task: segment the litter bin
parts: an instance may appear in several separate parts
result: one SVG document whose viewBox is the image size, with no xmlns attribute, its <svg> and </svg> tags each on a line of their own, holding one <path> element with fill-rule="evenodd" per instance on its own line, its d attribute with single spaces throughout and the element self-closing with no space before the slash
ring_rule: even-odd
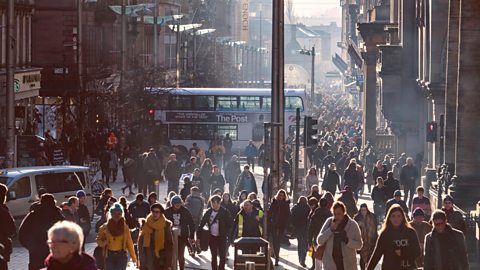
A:
<svg viewBox="0 0 480 270">
<path fill-rule="evenodd" d="M 246 266 L 246 262 L 255 262 L 255 270 L 264 269 L 270 269 L 269 265 L 270 259 L 268 256 L 268 249 L 269 243 L 264 239 L 260 237 L 242 237 L 235 240 L 234 243 L 234 270 L 244 270 Z M 246 253 L 240 253 L 241 250 L 251 250 L 253 246 L 257 247 L 261 251 L 254 254 Z"/>
</svg>

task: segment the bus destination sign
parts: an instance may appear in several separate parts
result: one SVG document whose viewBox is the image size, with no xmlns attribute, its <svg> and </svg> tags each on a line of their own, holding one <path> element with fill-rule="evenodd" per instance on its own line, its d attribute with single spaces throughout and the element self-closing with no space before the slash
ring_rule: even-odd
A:
<svg viewBox="0 0 480 270">
<path fill-rule="evenodd" d="M 248 115 L 244 113 L 229 113 L 207 112 L 166 112 L 166 122 L 202 122 L 225 123 L 248 123 Z"/>
</svg>

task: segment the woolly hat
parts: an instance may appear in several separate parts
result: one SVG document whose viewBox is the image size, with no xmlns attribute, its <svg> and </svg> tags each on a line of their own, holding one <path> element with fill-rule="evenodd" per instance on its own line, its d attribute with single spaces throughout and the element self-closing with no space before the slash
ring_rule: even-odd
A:
<svg viewBox="0 0 480 270">
<path fill-rule="evenodd" d="M 123 215 L 124 214 L 124 210 L 122 205 L 121 204 L 117 202 L 112 205 L 109 210 L 110 214 L 113 214 L 115 212 L 119 212 Z"/>
<path fill-rule="evenodd" d="M 81 190 L 80 190 L 76 192 L 76 196 L 77 198 L 86 197 L 86 195 L 85 191 Z"/>
<path fill-rule="evenodd" d="M 181 204 L 182 202 L 182 200 L 180 196 L 178 195 L 176 195 L 172 197 L 171 202 L 172 205 L 177 204 Z"/>
<path fill-rule="evenodd" d="M 423 210 L 424 209 L 422 209 L 419 207 L 418 207 L 414 209 L 413 213 L 413 217 L 420 216 L 425 216 L 425 214 Z"/>
</svg>

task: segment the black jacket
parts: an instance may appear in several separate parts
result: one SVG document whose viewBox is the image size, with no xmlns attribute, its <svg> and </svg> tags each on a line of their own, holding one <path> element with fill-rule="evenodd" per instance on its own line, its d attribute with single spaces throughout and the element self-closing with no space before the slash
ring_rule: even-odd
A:
<svg viewBox="0 0 480 270">
<path fill-rule="evenodd" d="M 238 175 L 241 173 L 240 164 L 238 161 L 230 161 L 226 167 L 225 170 L 225 175 L 226 181 L 232 185 L 235 185 Z"/>
<path fill-rule="evenodd" d="M 416 184 L 416 180 L 419 178 L 419 174 L 418 170 L 414 165 L 408 166 L 409 165 L 405 165 L 401 168 L 400 175 L 400 183 L 403 185 L 411 186 Z"/>
<path fill-rule="evenodd" d="M 366 269 L 369 270 L 373 270 L 382 256 L 383 256 L 382 270 L 408 270 L 417 269 L 416 264 L 416 259 L 422 254 L 416 232 L 413 228 L 408 228 L 402 227 L 398 229 L 390 229 L 381 233 L 376 244 L 375 249 Z M 401 256 L 397 255 L 395 250 L 400 250 Z"/>
<path fill-rule="evenodd" d="M 171 181 L 178 182 L 182 174 L 182 169 L 180 166 L 178 161 L 174 160 L 170 160 L 167 164 L 165 170 L 165 178 L 169 181 Z"/>
<path fill-rule="evenodd" d="M 300 235 L 304 235 L 307 233 L 308 223 L 308 217 L 310 210 L 310 208 L 308 204 L 304 203 L 303 204 L 297 203 L 291 210 L 291 224 L 293 225 L 295 234 L 296 236 Z"/>
<path fill-rule="evenodd" d="M 243 210 L 237 214 L 234 221 L 235 229 L 233 230 L 233 234 L 232 239 L 235 239 L 239 237 L 261 237 L 261 232 L 260 228 L 263 222 L 259 215 L 259 210 L 252 208 L 252 213 L 248 214 Z M 240 216 L 242 216 L 243 224 L 240 224 Z M 242 229 L 241 230 L 240 225 L 242 225 Z M 259 218 L 257 221 L 257 216 Z"/>
<path fill-rule="evenodd" d="M 57 207 L 49 207 L 44 205 L 29 213 L 23 220 L 20 226 L 18 235 L 21 245 L 28 249 L 30 256 L 30 264 L 34 267 L 42 268 L 44 264 L 44 260 L 50 252 L 46 242 L 47 240 L 47 232 L 55 223 L 65 219 L 61 213 L 61 209 Z"/>
<path fill-rule="evenodd" d="M 272 202 L 268 211 L 268 216 L 270 220 L 271 225 L 275 227 L 282 228 L 286 228 L 288 224 L 289 220 L 291 214 L 289 204 L 290 206 L 290 201 L 279 201 L 274 198 Z"/>
<path fill-rule="evenodd" d="M 225 179 L 223 175 L 221 174 L 215 175 L 217 174 L 212 174 L 209 180 L 210 187 L 210 191 L 213 193 L 214 190 L 218 188 L 219 189 L 223 191 L 224 191 L 225 181 Z"/>
<path fill-rule="evenodd" d="M 461 212 L 458 211 L 453 209 L 447 210 L 444 208 L 441 209 L 446 213 L 446 214 L 448 222 L 453 228 L 459 230 L 465 235 L 467 230 L 465 221 L 461 213 Z"/>
<path fill-rule="evenodd" d="M 219 233 L 220 237 L 224 237 L 226 238 L 231 231 L 231 228 L 233 224 L 233 220 L 230 215 L 228 211 L 224 207 L 220 207 L 217 215 L 218 215 L 216 219 L 218 220 L 219 224 Z M 212 207 L 205 212 L 197 229 L 197 239 L 200 239 L 201 233 L 202 228 L 207 224 L 210 229 L 210 217 L 213 210 Z"/>
<path fill-rule="evenodd" d="M 469 265 L 465 243 L 465 238 L 462 232 L 452 228 L 448 223 L 442 235 L 435 230 L 426 235 L 425 240 L 424 270 L 446 269 L 453 270 L 469 270 Z M 443 242 L 440 237 L 445 237 Z M 442 260 L 442 258 L 447 258 L 446 260 Z M 449 243 L 446 245 L 441 243 Z"/>
<path fill-rule="evenodd" d="M 406 213 L 404 214 L 408 216 L 409 210 L 404 200 L 396 201 L 395 202 L 395 198 L 393 198 L 387 201 L 385 209 L 386 213 L 385 213 L 387 216 L 388 211 L 392 205 L 393 206 L 395 204 L 401 205 L 400 206 L 404 211 Z"/>
<path fill-rule="evenodd" d="M 376 204 L 385 204 L 387 200 L 386 189 L 386 187 L 379 188 L 381 187 L 375 185 L 372 191 L 371 197 L 375 205 Z"/>
<path fill-rule="evenodd" d="M 314 212 L 310 220 L 309 219 L 308 234 L 308 240 L 309 244 L 316 244 L 316 240 L 319 233 L 325 222 L 328 218 L 332 216 L 332 215 L 331 211 L 327 208 L 318 207 Z"/>
<path fill-rule="evenodd" d="M 172 206 L 166 209 L 164 214 L 166 218 L 172 222 L 172 226 L 175 227 L 175 226 L 180 227 L 181 233 L 180 231 L 180 236 L 186 238 L 194 239 L 195 231 L 195 227 L 194 223 L 193 218 L 189 210 L 182 205 L 177 211 Z"/>
<path fill-rule="evenodd" d="M 12 245 L 11 238 L 16 233 L 16 228 L 14 220 L 9 211 L 8 207 L 4 204 L 0 204 L 0 242 L 4 247 L 4 249 L 0 250 L 0 255 L 8 261 L 9 257 L 12 252 Z"/>
<path fill-rule="evenodd" d="M 336 192 L 337 186 L 339 190 L 341 190 L 340 181 L 340 177 L 338 173 L 336 171 L 332 170 L 327 170 L 325 179 L 322 184 L 322 190 L 324 190 L 328 191 L 333 194 L 337 193 Z"/>
<path fill-rule="evenodd" d="M 363 178 L 357 170 L 351 170 L 347 169 L 344 174 L 344 184 L 345 186 L 349 186 L 351 188 L 352 192 L 357 193 L 358 188 Z"/>
<path fill-rule="evenodd" d="M 394 193 L 396 190 L 400 190 L 400 184 L 398 180 L 394 178 L 386 178 L 388 179 L 384 181 L 385 189 L 386 187 L 386 192 L 387 200 L 393 198 Z"/>
</svg>

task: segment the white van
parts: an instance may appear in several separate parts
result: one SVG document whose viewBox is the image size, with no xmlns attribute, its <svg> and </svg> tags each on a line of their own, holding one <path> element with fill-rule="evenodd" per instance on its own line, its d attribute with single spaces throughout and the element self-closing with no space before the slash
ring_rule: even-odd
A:
<svg viewBox="0 0 480 270">
<path fill-rule="evenodd" d="M 77 190 L 84 190 L 87 195 L 86 200 L 86 205 L 92 214 L 93 208 L 90 181 L 88 177 L 88 167 L 74 166 L 40 166 L 38 167 L 25 167 L 5 169 L 0 170 L 0 183 L 5 184 L 8 188 L 7 202 L 6 204 L 14 218 L 20 218 L 26 216 L 29 212 L 30 205 L 38 200 L 38 190 L 43 187 L 49 193 L 53 194 L 56 200 L 58 205 L 65 201 L 70 197 L 76 195 Z"/>
</svg>

